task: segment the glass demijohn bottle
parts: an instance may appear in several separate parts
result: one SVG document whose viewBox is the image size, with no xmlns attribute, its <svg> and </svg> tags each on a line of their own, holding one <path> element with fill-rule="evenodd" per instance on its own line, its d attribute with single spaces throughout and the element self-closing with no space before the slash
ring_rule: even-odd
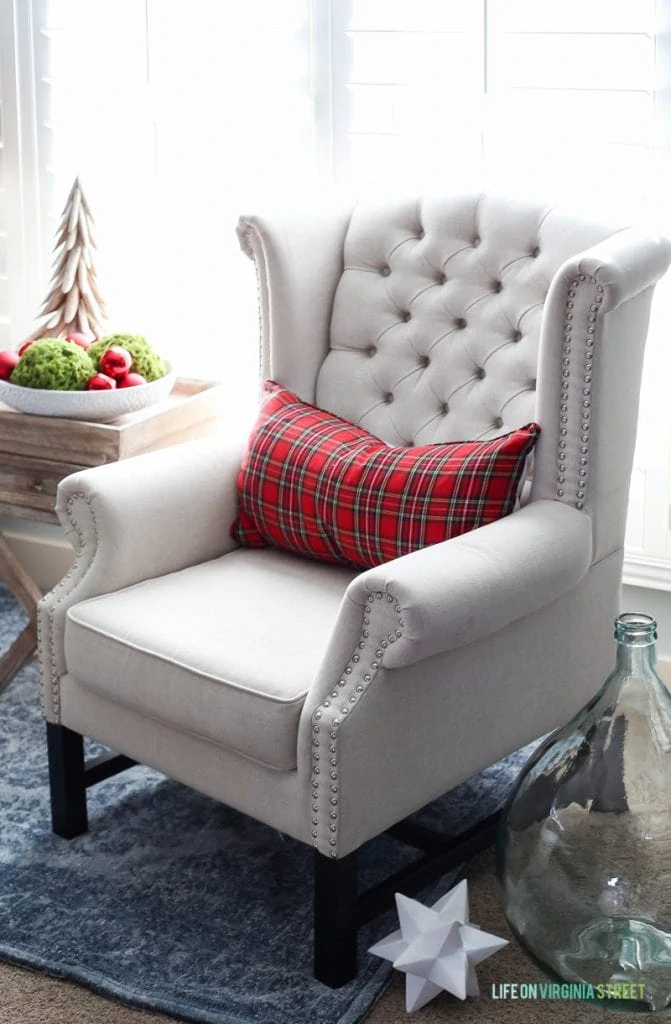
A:
<svg viewBox="0 0 671 1024">
<path fill-rule="evenodd" d="M 506 916 L 521 944 L 545 971 L 562 982 L 578 983 L 602 1005 L 654 1012 L 671 1005 L 671 695 L 655 670 L 656 622 L 647 615 L 628 613 L 615 619 L 616 667 L 597 694 L 570 722 L 545 740 L 525 766 L 505 809 L 498 841 L 498 864 Z"/>
</svg>

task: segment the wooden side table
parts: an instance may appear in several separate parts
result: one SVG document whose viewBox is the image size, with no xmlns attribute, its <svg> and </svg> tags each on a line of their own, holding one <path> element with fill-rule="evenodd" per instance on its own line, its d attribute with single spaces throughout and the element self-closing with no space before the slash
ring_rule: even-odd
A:
<svg viewBox="0 0 671 1024">
<path fill-rule="evenodd" d="M 201 436 L 214 430 L 220 417 L 222 389 L 217 383 L 180 378 L 166 401 L 108 423 L 99 423 L 28 415 L 11 409 L 0 403 L 0 515 L 50 523 L 59 523 L 54 509 L 58 482 L 77 470 L 123 459 Z M 5 689 L 15 674 L 36 652 L 36 608 L 42 594 L 36 583 L 21 565 L 0 531 L 0 576 L 26 611 L 29 623 L 0 660 L 0 693 Z"/>
</svg>

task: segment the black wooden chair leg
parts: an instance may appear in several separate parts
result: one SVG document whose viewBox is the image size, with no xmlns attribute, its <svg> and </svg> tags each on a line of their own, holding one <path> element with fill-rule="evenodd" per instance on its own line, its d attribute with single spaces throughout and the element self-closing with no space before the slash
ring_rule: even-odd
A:
<svg viewBox="0 0 671 1024">
<path fill-rule="evenodd" d="M 358 924 L 357 879 L 358 852 L 354 851 L 342 859 L 329 858 L 317 852 L 315 856 L 314 943 L 314 977 L 331 988 L 338 988 L 357 976 L 357 928 Z"/>
<path fill-rule="evenodd" d="M 85 768 L 82 736 L 62 725 L 47 722 L 47 735 L 52 825 L 53 831 L 58 835 L 69 839 L 86 832 L 88 828 L 86 796 Z"/>
</svg>

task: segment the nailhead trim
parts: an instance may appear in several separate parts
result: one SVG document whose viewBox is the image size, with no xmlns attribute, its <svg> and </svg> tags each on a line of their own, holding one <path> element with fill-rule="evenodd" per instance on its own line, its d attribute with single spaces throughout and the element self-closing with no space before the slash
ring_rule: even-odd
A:
<svg viewBox="0 0 671 1024">
<path fill-rule="evenodd" d="M 332 693 L 332 697 L 339 697 L 348 702 L 338 708 L 332 705 L 330 699 L 325 699 L 313 714 L 313 732 L 319 730 L 318 722 L 328 719 L 329 736 L 331 740 L 328 779 L 320 781 L 318 761 L 319 757 L 314 748 L 316 744 L 313 739 L 312 775 L 313 797 L 317 802 L 311 809 L 317 813 L 319 823 L 316 830 L 312 831 L 313 846 L 332 858 L 337 858 L 337 840 L 339 809 L 338 795 L 339 788 L 337 784 L 339 779 L 337 742 L 339 730 L 349 714 L 373 682 L 383 663 L 384 650 L 402 636 L 403 621 L 398 618 L 399 628 L 378 639 L 370 639 L 370 629 L 362 630 L 361 637 L 340 682 L 346 689 Z M 384 601 L 393 606 L 397 617 L 402 610 L 396 598 L 391 595 L 378 591 L 368 594 L 364 608 L 366 626 L 370 626 L 370 615 L 375 605 Z"/>
<path fill-rule="evenodd" d="M 596 319 L 603 299 L 604 287 L 594 277 L 579 273 L 570 283 L 567 295 L 563 334 L 564 334 L 562 382 L 559 437 L 557 463 L 556 492 L 558 499 L 567 497 L 564 486 L 567 460 L 565 450 L 568 443 L 563 439 L 569 433 L 564 424 L 568 423 L 568 406 L 569 394 L 575 393 L 576 383 L 572 380 L 571 357 L 578 328 L 574 320 L 575 297 L 578 289 L 585 283 L 594 287 L 596 292 L 590 307 L 586 332 L 582 378 L 581 421 L 580 427 L 582 443 L 577 485 L 573 502 L 576 508 L 583 510 L 588 474 L 589 436 L 591 414 L 593 351 Z"/>
<path fill-rule="evenodd" d="M 66 513 L 73 530 L 67 531 L 70 538 L 73 533 L 77 536 L 77 550 L 74 563 L 62 580 L 39 602 L 37 632 L 42 689 L 41 699 L 43 713 L 52 721 L 61 722 L 59 667 L 56 658 L 56 614 L 58 609 L 75 591 L 83 575 L 89 567 L 97 549 L 99 537 L 95 513 L 91 503 L 83 492 L 74 492 L 69 498 L 66 504 Z M 74 514 L 74 507 L 78 501 L 83 501 L 87 507 L 90 514 L 94 537 L 94 543 L 86 548 L 84 529 L 78 524 Z M 47 622 L 46 643 L 42 625 L 42 618 L 45 613 Z"/>
<path fill-rule="evenodd" d="M 263 311 L 261 277 L 261 269 L 258 262 L 253 240 L 255 235 L 250 225 L 244 233 L 244 250 L 252 261 L 254 267 L 257 299 L 257 314 L 259 337 L 258 362 L 258 380 L 263 381 L 266 375 L 263 368 L 264 342 L 267 334 L 263 317 Z"/>
</svg>

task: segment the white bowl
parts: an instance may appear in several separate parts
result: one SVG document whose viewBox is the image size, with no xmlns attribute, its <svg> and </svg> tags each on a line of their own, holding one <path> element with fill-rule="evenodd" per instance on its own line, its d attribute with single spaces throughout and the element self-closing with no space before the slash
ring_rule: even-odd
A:
<svg viewBox="0 0 671 1024">
<path fill-rule="evenodd" d="M 175 382 L 175 373 L 169 369 L 166 375 L 147 384 L 124 388 L 99 391 L 63 391 L 31 388 L 19 386 L 0 379 L 0 401 L 13 408 L 29 414 L 100 422 L 113 420 L 126 414 L 134 412 L 167 398 Z"/>
</svg>

